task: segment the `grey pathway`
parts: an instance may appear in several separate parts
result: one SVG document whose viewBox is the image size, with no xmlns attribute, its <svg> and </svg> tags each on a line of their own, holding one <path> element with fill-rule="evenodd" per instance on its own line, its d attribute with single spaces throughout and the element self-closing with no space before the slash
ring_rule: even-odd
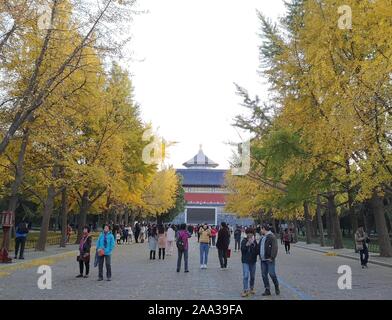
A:
<svg viewBox="0 0 392 320">
<path fill-rule="evenodd" d="M 192 238 L 190 252 L 190 273 L 176 272 L 176 256 L 167 256 L 164 261 L 148 259 L 148 244 L 121 245 L 116 247 L 112 263 L 113 278 L 111 282 L 97 282 L 97 269 L 91 266 L 91 276 L 87 279 L 76 279 L 78 268 L 75 256 L 68 256 L 61 260 L 54 262 L 52 266 L 53 276 L 53 290 L 40 290 L 37 286 L 37 266 L 20 270 L 15 270 L 0 278 L 0 299 L 161 299 L 180 300 L 241 299 L 240 295 L 242 288 L 242 266 L 240 262 L 240 253 L 233 253 L 229 261 L 229 270 L 220 271 L 216 249 L 210 249 L 208 270 L 199 270 L 199 252 L 196 238 Z M 358 261 L 336 256 L 327 256 L 323 253 L 293 247 L 290 255 L 284 254 L 284 248 L 280 246 L 277 261 L 277 272 L 281 282 L 281 296 L 261 297 L 263 290 L 259 263 L 257 266 L 256 295 L 249 299 L 360 299 L 392 299 L 392 269 L 384 266 L 372 265 L 367 269 L 361 269 Z M 353 269 L 352 290 L 340 290 L 336 284 L 339 276 L 337 272 L 339 265 L 349 265 Z"/>
</svg>

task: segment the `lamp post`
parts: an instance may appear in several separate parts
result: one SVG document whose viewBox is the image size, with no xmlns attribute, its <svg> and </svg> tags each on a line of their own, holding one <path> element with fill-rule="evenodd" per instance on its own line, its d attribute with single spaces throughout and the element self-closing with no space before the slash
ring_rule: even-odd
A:
<svg viewBox="0 0 392 320">
<path fill-rule="evenodd" d="M 3 231 L 3 240 L 0 252 L 0 263 L 8 263 L 12 262 L 12 259 L 8 256 L 9 244 L 9 238 L 10 240 L 9 233 L 11 228 L 14 224 L 14 212 L 10 211 L 3 211 L 1 219 Z"/>
</svg>

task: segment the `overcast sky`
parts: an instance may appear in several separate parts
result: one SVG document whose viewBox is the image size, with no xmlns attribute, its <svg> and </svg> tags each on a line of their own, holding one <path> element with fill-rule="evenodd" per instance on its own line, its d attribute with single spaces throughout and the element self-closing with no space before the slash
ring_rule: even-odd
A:
<svg viewBox="0 0 392 320">
<path fill-rule="evenodd" d="M 240 98 L 235 94 L 234 81 L 246 88 L 253 94 L 257 93 L 261 98 L 266 99 L 268 94 L 264 80 L 256 73 L 259 65 L 258 54 L 258 47 L 260 40 L 257 35 L 260 25 L 256 15 L 256 8 L 273 20 L 284 13 L 283 0 L 141 0 L 138 5 L 138 10 L 148 10 L 148 13 L 137 16 L 132 24 L 132 40 L 130 46 L 134 60 L 128 64 L 135 89 L 135 99 L 141 106 L 143 120 L 152 124 L 166 140 L 179 142 L 176 146 L 170 148 L 167 162 L 177 168 L 181 168 L 183 163 L 195 155 L 201 143 L 206 155 L 220 164 L 219 168 L 228 168 L 233 148 L 225 143 L 232 141 L 240 141 L 238 133 L 231 125 L 235 116 L 243 111 Z"/>
</svg>

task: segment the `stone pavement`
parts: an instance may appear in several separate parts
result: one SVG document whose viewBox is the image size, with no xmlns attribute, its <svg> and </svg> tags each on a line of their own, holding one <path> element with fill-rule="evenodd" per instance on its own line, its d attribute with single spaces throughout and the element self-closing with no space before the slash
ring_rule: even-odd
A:
<svg viewBox="0 0 392 320">
<path fill-rule="evenodd" d="M 66 256 L 57 260 L 47 255 L 47 264 L 51 265 L 53 278 L 51 290 L 39 290 L 36 282 L 41 275 L 37 274 L 38 263 L 32 263 L 31 267 L 7 271 L 7 274 L 0 278 L 0 299 L 96 299 L 100 300 L 117 299 L 154 299 L 185 300 L 241 299 L 240 294 L 242 290 L 242 267 L 239 253 L 232 252 L 228 270 L 220 271 L 216 248 L 210 248 L 208 270 L 199 270 L 199 252 L 197 240 L 193 236 L 190 247 L 190 273 L 176 272 L 177 253 L 163 260 L 149 260 L 148 243 L 116 246 L 112 261 L 112 281 L 97 282 L 97 270 L 91 261 L 91 270 L 89 279 L 77 279 L 78 265 L 75 258 L 76 252 L 69 251 Z M 284 253 L 284 247 L 280 245 L 276 268 L 281 284 L 281 296 L 261 297 L 263 289 L 259 263 L 257 264 L 256 279 L 256 295 L 247 299 L 255 300 L 308 299 L 392 299 L 392 269 L 375 264 L 366 269 L 361 269 L 359 262 L 339 256 L 328 256 L 324 253 L 293 247 L 290 255 Z M 339 265 L 349 265 L 352 269 L 352 290 L 340 290 L 336 284 L 340 275 L 337 272 Z"/>
<path fill-rule="evenodd" d="M 318 244 L 307 244 L 304 242 L 299 242 L 293 245 L 299 248 L 306 249 L 338 256 L 347 258 L 359 261 L 359 253 L 355 253 L 354 249 L 335 249 L 332 247 L 322 247 Z M 368 264 L 374 264 L 392 268 L 392 257 L 381 257 L 376 253 L 369 253 L 369 259 Z"/>
</svg>

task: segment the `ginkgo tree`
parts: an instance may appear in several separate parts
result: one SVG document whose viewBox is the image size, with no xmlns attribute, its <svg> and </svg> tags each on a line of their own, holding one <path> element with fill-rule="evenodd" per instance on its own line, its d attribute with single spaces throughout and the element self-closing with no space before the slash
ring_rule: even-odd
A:
<svg viewBox="0 0 392 320">
<path fill-rule="evenodd" d="M 390 110 L 391 26 L 385 13 L 390 7 L 390 1 L 346 1 L 352 12 L 352 28 L 339 28 L 339 4 L 332 0 L 314 1 L 295 0 L 287 4 L 287 13 L 280 21 L 279 25 L 273 25 L 260 13 L 262 43 L 260 47 L 261 71 L 270 83 L 271 105 L 261 105 L 260 99 L 249 99 L 246 90 L 240 88 L 240 94 L 244 97 L 245 104 L 252 112 L 250 117 L 240 116 L 236 118 L 236 125 L 252 131 L 256 137 L 251 150 L 254 164 L 248 176 L 254 178 L 261 185 L 269 187 L 271 194 L 276 194 L 276 190 L 280 190 L 272 206 L 278 209 L 302 202 L 304 216 L 309 215 L 309 205 L 315 204 L 319 213 L 321 205 L 326 208 L 327 222 L 333 235 L 335 249 L 343 247 L 339 218 L 342 206 L 347 207 L 353 229 L 356 228 L 358 218 L 355 213 L 355 206 L 364 201 L 370 202 L 374 215 L 381 256 L 392 256 L 392 250 L 386 223 L 384 200 L 391 195 L 391 114 Z M 308 234 L 310 229 L 305 216 L 305 224 Z M 293 146 L 298 147 L 299 153 L 293 153 Z M 326 203 L 322 204 L 320 199 L 325 199 Z M 266 200 L 263 205 L 272 203 Z"/>
</svg>

